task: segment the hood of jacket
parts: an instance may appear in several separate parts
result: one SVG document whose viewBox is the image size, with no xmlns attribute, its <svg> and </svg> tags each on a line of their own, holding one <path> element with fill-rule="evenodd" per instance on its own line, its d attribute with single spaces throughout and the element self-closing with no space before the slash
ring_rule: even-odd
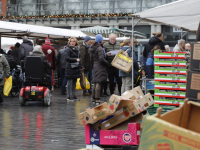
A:
<svg viewBox="0 0 200 150">
<path fill-rule="evenodd" d="M 149 42 L 150 45 L 154 45 L 158 43 L 162 42 L 159 38 L 155 37 L 152 37 L 149 41 Z"/>
<path fill-rule="evenodd" d="M 128 49 L 132 49 L 131 48 L 130 46 L 124 46 L 119 48 L 125 51 Z"/>
<path fill-rule="evenodd" d="M 97 48 L 101 46 L 101 44 L 100 46 L 97 42 L 96 44 L 91 46 L 90 48 L 90 52 L 93 53 L 94 53 Z"/>
<path fill-rule="evenodd" d="M 27 40 L 23 40 L 23 43 L 25 43 L 29 45 L 33 46 L 33 43 L 31 41 Z"/>
</svg>

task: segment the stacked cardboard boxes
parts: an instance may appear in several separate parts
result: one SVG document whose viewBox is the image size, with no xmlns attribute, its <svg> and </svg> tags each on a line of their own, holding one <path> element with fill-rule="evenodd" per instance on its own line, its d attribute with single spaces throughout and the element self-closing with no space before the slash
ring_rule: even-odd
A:
<svg viewBox="0 0 200 150">
<path fill-rule="evenodd" d="M 154 104 L 154 101 L 150 93 L 144 95 L 140 87 L 137 87 L 133 89 L 122 94 L 122 96 L 112 95 L 109 100 L 109 101 L 102 104 L 94 108 L 89 108 L 84 112 L 80 113 L 78 117 L 81 125 L 85 125 L 85 134 L 86 144 L 107 145 L 139 145 L 140 128 L 140 124 L 143 117 L 143 114 L 147 113 L 146 109 L 150 106 Z"/>
<path fill-rule="evenodd" d="M 139 150 L 199 150 L 200 148 L 200 127 L 199 125 L 200 121 L 199 117 L 200 113 L 200 104 L 192 101 L 185 100 L 184 105 L 174 110 L 168 112 L 162 115 L 161 114 L 162 109 L 160 107 L 157 111 L 157 114 L 150 116 L 145 117 L 142 124 L 142 133 L 140 141 Z"/>
<path fill-rule="evenodd" d="M 191 46 L 191 50 L 190 65 L 189 72 L 188 70 L 187 84 L 186 97 L 190 100 L 199 101 L 200 99 L 200 43 L 192 43 Z"/>
<path fill-rule="evenodd" d="M 186 87 L 187 75 L 187 71 L 186 66 L 187 68 L 186 53 L 184 52 L 170 53 L 159 53 L 159 51 L 155 51 L 154 54 L 154 60 L 155 70 L 154 68 L 155 74 L 155 89 L 154 96 L 155 104 L 161 105 L 165 105 L 178 106 L 184 103 Z"/>
</svg>

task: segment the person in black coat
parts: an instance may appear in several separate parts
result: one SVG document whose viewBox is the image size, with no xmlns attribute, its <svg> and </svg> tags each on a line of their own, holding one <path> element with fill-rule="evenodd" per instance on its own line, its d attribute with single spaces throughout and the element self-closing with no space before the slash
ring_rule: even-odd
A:
<svg viewBox="0 0 200 150">
<path fill-rule="evenodd" d="M 18 59 L 18 61 L 20 61 L 21 55 L 20 43 L 17 42 L 15 45 L 15 46 L 11 51 L 10 55 Z"/>
<path fill-rule="evenodd" d="M 78 100 L 78 99 L 75 94 L 75 91 L 77 78 L 80 78 L 81 76 L 81 72 L 82 66 L 80 62 L 80 52 L 79 52 L 77 39 L 73 37 L 72 36 L 69 40 L 68 45 L 65 49 L 65 54 L 64 52 L 66 62 L 65 71 L 65 75 L 68 80 L 67 84 L 67 88 L 68 100 Z M 72 63 L 76 63 L 75 66 L 77 67 L 72 67 Z"/>
<path fill-rule="evenodd" d="M 154 37 L 151 37 L 149 41 L 145 46 L 143 53 L 143 55 L 146 59 L 149 53 L 156 45 L 160 46 L 161 50 L 165 50 L 164 43 L 163 42 L 164 38 L 162 33 L 153 33 Z"/>
<path fill-rule="evenodd" d="M 105 102 L 100 100 L 101 84 L 106 82 L 108 77 L 107 68 L 107 67 L 109 64 L 107 60 L 105 58 L 104 51 L 102 47 L 101 43 L 103 40 L 103 36 L 99 34 L 95 36 L 95 42 L 93 44 L 90 49 L 92 59 L 94 64 L 93 67 L 93 82 L 94 84 L 92 88 L 92 94 L 93 102 L 95 102 L 100 103 Z"/>
</svg>

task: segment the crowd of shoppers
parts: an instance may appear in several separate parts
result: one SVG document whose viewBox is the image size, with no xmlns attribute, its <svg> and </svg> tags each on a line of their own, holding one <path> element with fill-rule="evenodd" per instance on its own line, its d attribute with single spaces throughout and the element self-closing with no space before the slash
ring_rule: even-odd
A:
<svg viewBox="0 0 200 150">
<path fill-rule="evenodd" d="M 48 61 L 48 64 L 43 64 L 49 69 L 45 71 L 50 77 L 49 84 L 50 82 L 50 89 L 53 90 L 52 86 L 54 80 L 53 76 L 53 72 L 57 68 L 60 78 L 61 84 L 61 95 L 67 95 L 67 100 L 78 100 L 76 93 L 76 86 L 77 78 L 81 78 L 81 74 L 83 71 L 90 84 L 90 89 L 83 90 L 83 96 L 92 96 L 92 102 L 102 103 L 101 97 L 109 96 L 107 90 L 110 94 L 114 94 L 116 88 L 118 91 L 119 95 L 132 88 L 133 81 L 132 80 L 132 71 L 128 74 L 112 66 L 111 64 L 116 54 L 120 49 L 128 53 L 129 57 L 133 58 L 134 62 L 134 80 L 136 80 L 138 73 L 139 68 L 135 52 L 133 54 L 132 47 L 132 39 L 128 39 L 124 40 L 121 44 L 116 41 L 116 34 L 109 34 L 109 41 L 104 43 L 102 35 L 98 34 L 93 42 L 90 36 L 86 36 L 81 44 L 78 44 L 78 40 L 76 38 L 72 37 L 65 43 L 63 48 L 59 50 L 56 57 L 56 52 L 55 48 L 51 46 L 51 40 L 47 37 L 42 45 L 38 45 L 33 48 L 33 43 L 29 40 L 27 36 L 23 36 L 23 43 L 16 43 L 12 50 L 8 51 L 10 55 L 16 58 L 20 61 L 23 60 L 25 61 L 27 56 L 41 56 L 42 59 Z M 154 78 L 154 50 L 158 50 L 161 52 L 165 51 L 167 52 L 171 51 L 169 45 L 164 45 L 163 41 L 164 37 L 162 33 L 153 33 L 153 37 L 150 38 L 147 44 L 145 44 L 143 53 L 142 54 L 142 61 L 147 78 Z M 185 40 L 180 39 L 172 51 L 177 52 L 181 52 L 183 51 L 190 52 L 191 47 L 189 43 L 185 43 Z M 7 70 L 9 66 L 7 66 L 3 55 L 0 56 L 3 70 L 5 66 L 7 76 L 9 73 Z M 107 88 L 109 84 L 109 91 Z M 0 97 L 0 102 L 2 101 Z M 1 63 L 0 68 L 1 70 Z"/>
</svg>

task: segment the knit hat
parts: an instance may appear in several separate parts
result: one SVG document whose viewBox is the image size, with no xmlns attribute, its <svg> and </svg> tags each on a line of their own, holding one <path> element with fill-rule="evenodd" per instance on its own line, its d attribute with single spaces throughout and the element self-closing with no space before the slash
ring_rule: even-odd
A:
<svg viewBox="0 0 200 150">
<path fill-rule="evenodd" d="M 91 41 L 91 37 L 89 36 L 85 36 L 85 42 L 89 41 L 90 39 Z"/>
<path fill-rule="evenodd" d="M 45 40 L 45 44 L 51 44 L 50 39 L 47 37 Z"/>
<path fill-rule="evenodd" d="M 98 43 L 101 43 L 102 39 L 103 41 L 103 36 L 101 34 L 97 34 L 95 37 L 95 41 Z"/>
</svg>

